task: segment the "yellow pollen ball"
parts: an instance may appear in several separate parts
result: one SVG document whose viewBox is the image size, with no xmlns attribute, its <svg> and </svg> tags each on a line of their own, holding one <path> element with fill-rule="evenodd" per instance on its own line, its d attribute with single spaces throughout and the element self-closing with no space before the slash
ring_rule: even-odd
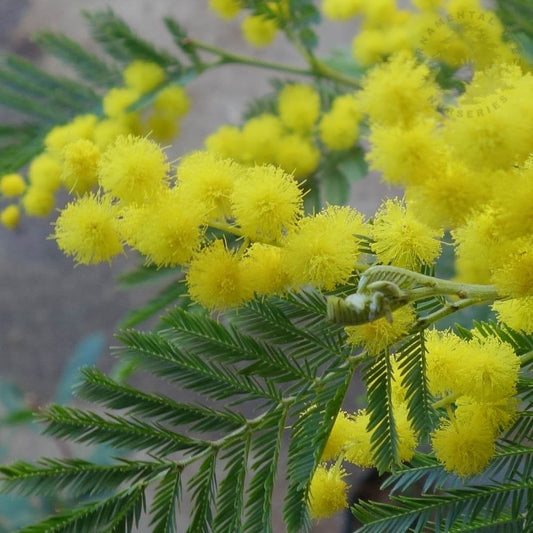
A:
<svg viewBox="0 0 533 533">
<path fill-rule="evenodd" d="M 0 193 L 4 196 L 10 198 L 14 197 L 19 196 L 24 192 L 26 188 L 26 184 L 23 177 L 21 175 L 14 173 L 3 175 L 0 181 Z"/>
<path fill-rule="evenodd" d="M 143 206 L 132 206 L 124 210 L 123 219 L 120 226 L 121 232 L 128 243 L 144 255 L 150 263 L 154 263 L 158 266 L 173 266 L 187 263 L 191 258 L 194 252 L 199 249 L 206 219 L 205 212 L 201 204 L 196 204 L 184 201 L 179 189 L 164 190 L 165 191 Z"/>
<path fill-rule="evenodd" d="M 20 218 L 20 210 L 18 206 L 12 204 L 3 209 L 0 214 L 0 221 L 2 225 L 9 229 L 14 229 L 18 227 Z"/>
<path fill-rule="evenodd" d="M 167 181 L 167 172 L 169 168 L 166 156 L 158 144 L 145 138 L 130 135 L 119 137 L 101 156 L 98 171 L 98 180 L 103 189 L 122 201 L 126 203 L 133 202 L 141 203 L 160 192 Z"/>
<path fill-rule="evenodd" d="M 26 213 L 31 216 L 41 217 L 45 217 L 49 215 L 54 207 L 55 201 L 54 195 L 49 191 L 31 185 L 26 191 L 22 199 L 22 205 Z"/>
<path fill-rule="evenodd" d="M 201 204 L 205 210 L 209 219 L 224 219 L 232 216 L 230 199 L 234 188 L 235 181 L 244 170 L 241 166 L 228 159 L 223 159 L 214 153 L 198 151 L 188 154 L 180 160 L 177 170 L 178 184 L 185 202 Z"/>
<path fill-rule="evenodd" d="M 191 298 L 204 307 L 211 310 L 218 309 L 220 310 L 239 306 L 253 297 L 253 289 L 242 264 L 236 254 L 228 250 L 222 240 L 217 240 L 195 256 L 191 262 L 187 275 L 187 282 Z"/>
<path fill-rule="evenodd" d="M 152 62 L 137 60 L 132 63 L 124 70 L 123 75 L 126 86 L 142 94 L 152 91 L 165 80 L 166 76 L 164 69 L 157 64 Z"/>
<path fill-rule="evenodd" d="M 265 47 L 271 44 L 275 38 L 278 30 L 278 28 L 275 20 L 268 18 L 263 15 L 258 15 L 256 16 L 249 16 L 245 18 L 242 24 L 242 29 L 243 35 L 246 41 L 253 46 L 258 47 Z"/>
<path fill-rule="evenodd" d="M 295 225 L 296 221 L 303 213 L 303 205 L 302 192 L 293 177 L 287 174 L 282 170 L 273 166 L 257 166 L 246 170 L 236 182 L 231 198 L 233 213 L 244 234 L 252 239 L 263 239 L 267 241 L 275 241 L 280 240 L 284 233 Z"/>
<path fill-rule="evenodd" d="M 308 85 L 298 84 L 288 84 L 283 87 L 278 96 L 278 107 L 279 115 L 283 123 L 290 129 L 302 134 L 309 133 L 318 119 L 321 106 L 319 94 L 314 88 Z"/>
<path fill-rule="evenodd" d="M 366 233 L 363 220 L 363 216 L 353 209 L 348 207 L 331 206 L 314 216 L 309 216 L 301 219 L 296 229 L 290 232 L 284 244 L 283 253 L 284 266 L 296 286 L 310 284 L 329 290 L 339 284 L 347 281 L 352 273 L 358 257 L 358 239 L 354 236 Z"/>
<path fill-rule="evenodd" d="M 72 256 L 77 263 L 86 264 L 93 264 L 109 260 L 123 251 L 122 244 L 117 229 L 117 208 L 111 203 L 111 199 L 107 196 L 101 197 L 94 195 L 86 195 L 67 205 L 61 212 L 55 224 L 53 237 L 56 241 L 59 248 L 68 256 Z"/>
<path fill-rule="evenodd" d="M 100 151 L 94 143 L 85 139 L 81 139 L 67 145 L 63 151 L 63 165 L 61 178 L 65 187 L 70 193 L 83 194 L 92 189 L 97 184 L 97 169 L 100 158 Z"/>
<path fill-rule="evenodd" d="M 436 457 L 443 464 L 446 471 L 452 472 L 462 477 L 466 477 L 480 473 L 487 466 L 495 451 L 493 431 L 481 417 L 474 417 L 473 419 L 465 420 L 444 421 L 431 435 L 431 442 Z"/>
<path fill-rule="evenodd" d="M 343 478 L 346 474 L 340 467 L 333 466 L 329 469 L 324 465 L 318 465 L 312 477 L 309 489 L 309 510 L 311 518 L 316 519 L 326 518 L 348 507 L 347 496 L 348 487 Z"/>
<path fill-rule="evenodd" d="M 61 186 L 61 179 L 62 167 L 60 162 L 49 154 L 45 152 L 32 160 L 28 172 L 28 178 L 31 186 L 53 193 Z"/>
</svg>

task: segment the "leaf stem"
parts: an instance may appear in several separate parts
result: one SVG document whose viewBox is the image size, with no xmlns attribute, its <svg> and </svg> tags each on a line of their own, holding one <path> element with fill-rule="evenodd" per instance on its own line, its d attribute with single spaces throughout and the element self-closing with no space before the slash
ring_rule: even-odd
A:
<svg viewBox="0 0 533 533">
<path fill-rule="evenodd" d="M 433 402 L 433 407 L 436 409 L 443 407 L 447 407 L 453 403 L 460 395 L 461 394 L 455 393 L 451 394 L 444 398 L 434 403 Z"/>
<path fill-rule="evenodd" d="M 530 351 L 520 356 L 520 366 L 523 367 L 530 363 L 532 360 L 533 362 L 533 350 Z"/>
<path fill-rule="evenodd" d="M 284 72 L 303 76 L 318 77 L 323 77 L 354 88 L 359 88 L 359 83 L 352 77 L 337 71 L 313 57 L 305 56 L 306 60 L 310 63 L 311 68 L 307 68 L 295 67 L 279 63 L 262 60 L 252 57 L 233 53 L 215 46 L 193 39 L 189 39 L 188 42 L 197 49 L 205 51 L 219 56 L 219 61 L 210 64 L 211 67 L 226 64 L 240 64 Z"/>
</svg>

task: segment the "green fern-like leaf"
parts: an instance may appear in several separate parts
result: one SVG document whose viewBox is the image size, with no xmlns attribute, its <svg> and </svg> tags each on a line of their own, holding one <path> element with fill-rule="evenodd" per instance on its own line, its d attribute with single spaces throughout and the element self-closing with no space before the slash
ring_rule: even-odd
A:
<svg viewBox="0 0 533 533">
<path fill-rule="evenodd" d="M 190 405 L 177 402 L 168 397 L 158 394 L 148 394 L 128 385 L 118 383 L 105 375 L 97 369 L 85 368 L 82 372 L 83 379 L 76 389 L 76 394 L 82 398 L 98 403 L 108 408 L 125 410 L 127 414 L 140 416 L 176 426 L 181 425 L 188 425 L 191 429 L 211 432 L 217 430 L 231 431 L 240 427 L 246 422 L 243 416 L 227 410 L 221 411 L 199 405 Z"/>
<path fill-rule="evenodd" d="M 116 494 L 109 498 L 72 510 L 68 510 L 34 525 L 22 529 L 19 533 L 91 533 L 103 531 L 111 531 L 119 533 L 126 533 L 132 530 L 133 526 L 138 524 L 140 516 L 145 507 L 145 484 L 137 484 Z"/>
<path fill-rule="evenodd" d="M 406 400 L 409 413 L 409 418 L 412 424 L 413 428 L 419 435 L 421 439 L 425 439 L 434 426 L 434 420 L 431 394 L 428 389 L 428 382 L 426 372 L 426 364 L 424 342 L 424 333 L 421 332 L 414 335 L 405 342 L 400 348 L 397 355 L 399 368 L 402 375 L 402 384 L 406 391 Z"/>
<path fill-rule="evenodd" d="M 280 400 L 280 395 L 271 387 L 263 386 L 254 378 L 241 375 L 228 365 L 221 364 L 208 360 L 204 357 L 184 352 L 174 344 L 155 333 L 144 334 L 129 329 L 117 336 L 127 346 L 116 351 L 119 357 L 126 360 L 132 359 L 144 368 L 159 376 L 174 382 L 178 382 L 184 387 L 209 396 L 216 400 L 220 400 L 232 397 L 243 397 L 243 401 L 254 399 L 270 399 L 275 402 Z"/>
<path fill-rule="evenodd" d="M 119 70 L 109 65 L 97 56 L 89 52 L 78 43 L 64 35 L 50 32 L 41 32 L 35 38 L 36 43 L 46 51 L 73 68 L 86 81 L 91 84 L 106 88 L 120 85 L 122 82 L 122 77 Z"/>
<path fill-rule="evenodd" d="M 216 505 L 216 513 L 213 525 L 213 531 L 216 533 L 225 533 L 229 531 L 241 531 L 244 500 L 245 484 L 250 447 L 250 439 L 248 433 L 243 441 L 240 440 L 230 444 L 225 450 L 221 458 L 227 460 L 225 468 L 225 476 L 219 486 Z"/>
<path fill-rule="evenodd" d="M 276 409 L 266 418 L 263 430 L 252 442 L 251 450 L 253 459 L 251 467 L 253 473 L 248 490 L 245 511 L 246 518 L 242 531 L 252 533 L 256 532 L 260 523 L 260 529 L 266 533 L 272 533 L 272 498 L 278 465 L 279 457 L 287 412 L 282 409 Z"/>
<path fill-rule="evenodd" d="M 415 498 L 399 496 L 391 496 L 391 500 L 398 505 L 393 505 L 374 502 L 358 502 L 353 508 L 354 515 L 365 525 L 360 529 L 361 533 L 386 533 L 392 531 L 424 531 L 428 524 L 434 523 L 432 531 L 442 528 L 447 532 L 455 521 L 461 520 L 465 526 L 478 519 L 487 520 L 497 520 L 500 515 L 507 516 L 510 510 L 512 519 L 523 519 L 520 514 L 523 510 L 520 504 L 524 502 L 533 487 L 533 480 L 527 479 L 509 483 L 504 482 L 487 485 L 472 485 L 462 488 L 449 489 L 437 495 L 426 495 Z"/>
<path fill-rule="evenodd" d="M 91 444 L 101 443 L 134 450 L 154 451 L 164 455 L 183 450 L 191 451 L 200 449 L 204 446 L 200 441 L 176 434 L 155 423 L 149 424 L 133 418 L 128 419 L 122 416 L 110 415 L 107 419 L 93 412 L 67 407 L 53 405 L 40 415 L 41 420 L 47 423 L 44 433 L 60 438 L 67 438 L 80 442 Z"/>
<path fill-rule="evenodd" d="M 80 459 L 41 459 L 36 466 L 21 460 L 11 465 L 0 467 L 0 472 L 3 476 L 0 488 L 3 492 L 16 492 L 22 495 L 53 495 L 64 490 L 73 496 L 83 496 L 100 494 L 110 490 L 114 490 L 126 483 L 134 484 L 140 480 L 146 480 L 157 474 L 168 467 L 165 463 L 153 463 L 141 461 L 128 461 L 124 460 L 115 465 L 99 465 Z"/>
<path fill-rule="evenodd" d="M 373 448 L 373 456 L 376 468 L 381 472 L 387 471 L 398 463 L 398 437 L 393 414 L 392 397 L 392 367 L 388 349 L 380 353 L 375 359 L 368 363 L 364 371 L 364 381 L 367 387 L 367 395 L 368 403 L 367 410 L 370 416 L 368 430 L 372 432 L 371 440 Z"/>
<path fill-rule="evenodd" d="M 152 519 L 151 524 L 153 533 L 175 533 L 177 529 L 176 515 L 181 497 L 181 470 L 178 468 L 171 468 L 157 486 L 151 507 Z"/>
<path fill-rule="evenodd" d="M 209 533 L 211 527 L 213 516 L 213 507 L 216 489 L 216 479 L 215 475 L 216 459 L 216 455 L 213 451 L 204 461 L 201 465 L 199 471 L 191 479 L 188 487 L 192 494 L 194 504 L 193 509 L 194 509 L 191 523 L 186 533 Z"/>
<path fill-rule="evenodd" d="M 175 69 L 181 69 L 181 65 L 177 59 L 167 52 L 159 50 L 150 43 L 142 39 L 128 26 L 124 20 L 119 17 L 112 10 L 98 11 L 94 13 L 83 12 L 88 22 L 92 37 L 96 41 L 103 46 L 107 53 L 119 62 L 123 63 L 128 63 L 134 60 L 139 59 L 154 62 L 166 68 L 171 67 Z"/>
</svg>

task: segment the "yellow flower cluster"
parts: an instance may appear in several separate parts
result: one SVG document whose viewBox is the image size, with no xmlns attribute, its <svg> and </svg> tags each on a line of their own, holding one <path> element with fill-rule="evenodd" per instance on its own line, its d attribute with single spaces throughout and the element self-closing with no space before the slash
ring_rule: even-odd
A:
<svg viewBox="0 0 533 533">
<path fill-rule="evenodd" d="M 33 159 L 29 165 L 27 181 L 21 175 L 9 174 L 0 178 L 0 192 L 4 198 L 20 198 L 20 204 L 28 216 L 47 217 L 55 206 L 55 194 L 63 186 L 70 194 L 83 195 L 94 189 L 102 178 L 100 158 L 105 151 L 118 138 L 129 134 L 149 136 L 159 141 L 167 141 L 178 135 L 180 118 L 189 111 L 190 102 L 183 88 L 177 85 L 169 85 L 157 90 L 165 81 L 166 75 L 163 69 L 155 63 L 135 60 L 123 72 L 124 86 L 112 88 L 102 97 L 102 106 L 105 116 L 101 118 L 91 114 L 77 116 L 69 123 L 52 128 L 44 139 L 45 151 Z M 11 203 L 0 214 L 0 222 L 12 230 L 18 226 L 20 218 L 20 206 Z M 137 111 L 129 111 L 129 107 L 145 95 L 155 90 L 151 109 L 147 116 L 143 116 Z M 110 169 L 110 173 L 116 171 L 115 178 L 109 174 L 107 180 L 120 180 L 127 166 L 120 169 Z M 118 145 L 114 150 L 121 150 Z M 147 165 L 152 164 L 145 159 Z"/>
<path fill-rule="evenodd" d="M 64 208 L 56 222 L 54 236 L 60 248 L 80 263 L 87 264 L 110 260 L 122 251 L 125 244 L 141 253 L 148 262 L 161 266 L 186 265 L 190 297 L 208 309 L 220 309 L 237 306 L 259 294 L 272 294 L 308 284 L 327 290 L 347 281 L 353 273 L 358 254 L 358 235 L 369 233 L 362 215 L 348 207 L 331 206 L 314 215 L 303 216 L 303 192 L 298 182 L 290 175 L 273 165 L 244 166 L 209 152 L 195 152 L 180 160 L 175 180 L 164 153 L 156 143 L 143 137 L 119 136 L 99 157 L 94 178 L 101 191 L 97 194 L 85 194 Z M 215 239 L 205 234 L 209 227 L 224 231 L 229 239 Z"/>
<path fill-rule="evenodd" d="M 340 410 L 336 418 L 321 457 L 321 462 L 314 473 L 310 486 L 310 499 L 309 503 L 310 513 L 313 518 L 326 518 L 347 507 L 346 494 L 347 486 L 343 478 L 346 474 L 340 465 L 345 461 L 363 468 L 370 468 L 375 464 L 374 457 L 374 448 L 371 440 L 373 431 L 368 429 L 370 416 L 364 409 L 352 414 Z M 393 396 L 393 415 L 398 437 L 398 459 L 403 462 L 411 460 L 417 445 L 417 438 L 409 420 L 407 408 L 404 402 L 406 396 L 400 392 L 401 386 L 401 376 L 396 363 L 393 359 L 395 367 L 394 378 L 396 386 Z M 327 461 L 334 461 L 333 466 L 328 467 Z"/>
<path fill-rule="evenodd" d="M 279 28 L 279 24 L 286 12 L 288 0 L 267 2 L 268 14 L 247 14 L 242 21 L 241 28 L 242 34 L 245 40 L 252 46 L 262 48 L 270 45 L 274 40 L 277 35 Z M 209 0 L 209 8 L 221 18 L 227 20 L 234 18 L 242 11 L 243 8 L 241 0 Z"/>
<path fill-rule="evenodd" d="M 314 172 L 318 167 L 321 155 L 321 145 L 330 150 L 345 150 L 355 147 L 359 134 L 359 124 L 361 117 L 359 106 L 354 94 L 340 95 L 334 99 L 330 109 L 323 113 L 319 94 L 312 86 L 301 84 L 287 84 L 279 93 L 277 99 L 277 115 L 266 113 L 253 117 L 240 128 L 233 126 L 224 125 L 206 139 L 205 145 L 208 150 L 247 165 L 270 163 L 280 167 L 298 178 L 302 178 Z"/>
<path fill-rule="evenodd" d="M 445 468 L 461 476 L 467 476 L 479 473 L 486 467 L 494 453 L 494 440 L 513 421 L 517 406 L 514 398 L 520 365 L 519 359 L 511 346 L 494 337 L 481 338 L 475 337 L 468 341 L 460 338 L 449 332 L 430 331 L 427 336 L 426 345 L 427 376 L 430 392 L 438 397 L 444 397 L 441 403 L 447 407 L 448 418 L 442 418 L 440 426 L 432 433 L 432 444 L 436 457 L 443 463 Z"/>
<path fill-rule="evenodd" d="M 404 51 L 369 71 L 357 97 L 361 110 L 369 119 L 371 149 L 367 156 L 372 168 L 381 171 L 385 181 L 406 187 L 407 209 L 402 218 L 413 220 L 401 229 L 398 224 L 400 208 L 389 202 L 377 213 L 373 248 L 382 262 L 413 269 L 418 261 L 430 265 L 438 254 L 437 240 L 445 227 L 451 231 L 456 245 L 456 269 L 459 279 L 467 282 L 495 284 L 502 296 L 513 299 L 494 305 L 500 319 L 515 328 L 531 333 L 533 328 L 530 318 L 533 312 L 533 149 L 532 140 L 533 104 L 529 96 L 533 91 L 533 75 L 517 64 L 494 63 L 476 71 L 463 93 L 454 100 L 437 87 L 426 66 Z M 388 232 L 394 223 L 397 232 L 388 234 L 389 239 L 382 242 L 383 232 Z M 424 250 L 416 251 L 415 240 Z M 450 103 L 445 108 L 440 104 L 445 100 Z"/>
<path fill-rule="evenodd" d="M 412 8 L 408 10 L 400 8 L 395 0 L 374 0 L 370 3 L 359 0 L 322 0 L 322 10 L 325 16 L 332 20 L 347 20 L 361 15 L 361 30 L 354 39 L 352 45 L 354 57 L 363 65 L 368 66 L 377 63 L 394 53 L 400 51 L 417 52 L 421 54 L 429 61 L 443 62 L 455 68 L 470 62 L 477 67 L 485 68 L 496 62 L 512 62 L 515 58 L 513 46 L 505 40 L 503 26 L 494 13 L 483 8 L 479 0 L 412 0 Z"/>
</svg>

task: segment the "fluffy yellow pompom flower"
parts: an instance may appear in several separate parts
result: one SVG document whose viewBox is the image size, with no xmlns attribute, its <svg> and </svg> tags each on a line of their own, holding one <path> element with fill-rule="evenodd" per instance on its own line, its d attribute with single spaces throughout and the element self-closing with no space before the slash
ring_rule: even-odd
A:
<svg viewBox="0 0 533 533">
<path fill-rule="evenodd" d="M 410 207 L 405 207 L 402 202 L 397 200 L 387 200 L 377 212 L 374 220 L 373 235 L 375 241 L 372 245 L 372 249 L 376 254 L 379 261 L 385 264 L 411 269 L 417 269 L 420 263 L 430 265 L 440 255 L 441 243 L 439 239 L 443 237 L 443 232 L 427 225 L 418 220 Z"/>
<path fill-rule="evenodd" d="M 209 310 L 218 309 L 220 310 L 239 306 L 253 297 L 253 288 L 250 280 L 246 274 L 243 264 L 235 253 L 228 250 L 222 240 L 217 240 L 195 256 L 191 262 L 187 277 L 187 282 L 191 298 Z"/>
<path fill-rule="evenodd" d="M 111 118 L 118 118 L 126 112 L 127 108 L 137 101 L 140 97 L 139 91 L 135 89 L 126 87 L 122 87 L 118 88 L 111 88 L 103 98 L 102 103 L 105 115 Z"/>
<path fill-rule="evenodd" d="M 518 331 L 523 331 L 528 334 L 533 334 L 533 296 L 519 298 L 503 301 L 498 301 L 493 304 L 493 309 L 497 314 L 499 321 L 503 322 L 512 328 Z"/>
<path fill-rule="evenodd" d="M 418 64 L 414 58 L 406 53 L 393 55 L 386 63 L 377 66 L 370 70 L 363 81 L 359 101 L 363 112 L 368 115 L 371 121 L 377 124 L 386 126 L 399 125 L 407 126 L 412 124 L 422 117 L 430 118 L 436 116 L 436 106 L 440 98 L 440 90 L 432 77 L 431 71 L 426 65 Z"/>
<path fill-rule="evenodd" d="M 415 185 L 408 185 L 405 194 L 408 203 L 419 216 L 421 221 L 436 227 L 457 227 L 465 224 L 474 211 L 479 208 L 489 199 L 491 178 L 485 173 L 481 174 L 470 169 L 460 161 L 455 158 L 447 157 L 445 161 L 441 160 L 442 166 L 437 173 L 428 174 L 426 179 Z M 437 170 L 432 164 L 428 167 Z"/>
<path fill-rule="evenodd" d="M 338 112 L 331 111 L 323 115 L 319 124 L 319 128 L 320 138 L 326 147 L 332 150 L 345 150 L 354 146 L 357 140 L 359 133 L 358 121 L 346 114 Z"/>
<path fill-rule="evenodd" d="M 59 248 L 68 256 L 72 256 L 78 264 L 93 264 L 109 260 L 122 252 L 123 248 L 117 229 L 117 208 L 112 204 L 112 200 L 107 196 L 100 197 L 94 194 L 81 197 L 75 201 L 68 204 L 61 212 L 55 224 L 53 237 L 56 241 Z"/>
<path fill-rule="evenodd" d="M 265 47 L 271 44 L 275 38 L 278 30 L 278 28 L 275 20 L 266 17 L 262 15 L 257 15 L 255 16 L 249 16 L 245 18 L 242 24 L 242 29 L 243 35 L 246 41 L 253 46 L 258 47 Z"/>
<path fill-rule="evenodd" d="M 31 186 L 53 193 L 61 186 L 61 178 L 62 168 L 60 162 L 55 158 L 45 152 L 44 152 L 32 160 L 28 172 L 28 178 Z"/>
<path fill-rule="evenodd" d="M 247 250 L 243 262 L 243 266 L 247 277 L 255 293 L 259 295 L 270 295 L 283 293 L 290 284 L 290 280 L 288 275 L 283 268 L 281 257 L 281 250 L 279 247 L 261 243 L 253 243 Z"/>
<path fill-rule="evenodd" d="M 239 0 L 209 0 L 209 8 L 213 10 L 218 15 L 222 18 L 226 19 L 230 19 L 236 16 L 239 12 L 241 8 L 241 4 Z"/>
<path fill-rule="evenodd" d="M 303 205 L 302 192 L 294 178 L 275 166 L 257 166 L 246 170 L 236 182 L 231 198 L 232 206 L 232 211 L 238 224 L 245 235 L 252 239 L 260 239 L 268 241 L 279 241 L 287 230 L 291 229 L 303 212 Z"/>
<path fill-rule="evenodd" d="M 83 194 L 92 189 L 97 184 L 97 170 L 100 159 L 100 151 L 94 143 L 86 139 L 80 139 L 67 145 L 63 151 L 63 164 L 61 178 L 65 187 L 70 193 Z"/>
<path fill-rule="evenodd" d="M 320 96 L 314 88 L 308 85 L 300 84 L 288 84 L 283 87 L 278 96 L 277 104 L 280 117 L 282 121 L 288 128 L 300 133 L 306 133 L 310 132 L 319 116 L 321 107 Z"/>
<path fill-rule="evenodd" d="M 500 260 L 504 264 L 495 270 L 492 279 L 500 294 L 516 298 L 533 296 L 533 237 L 523 237 L 506 244 L 505 249 L 505 256 Z"/>
<path fill-rule="evenodd" d="M 299 285 L 312 284 L 320 288 L 331 289 L 336 285 L 347 281 L 352 273 L 358 257 L 358 240 L 355 235 L 365 234 L 363 216 L 353 209 L 348 207 L 331 206 L 314 216 L 306 217 L 300 220 L 297 229 L 288 235 L 283 251 L 283 258 L 284 264 L 294 284 Z"/>
<path fill-rule="evenodd" d="M 222 219 L 231 217 L 231 205 L 230 198 L 237 178 L 244 170 L 241 166 L 228 159 L 222 159 L 216 154 L 198 151 L 189 154 L 180 160 L 177 171 L 178 183 L 185 203 L 194 203 L 203 205 L 209 219 Z"/>
<path fill-rule="evenodd" d="M 431 438 L 432 445 L 436 458 L 443 464 L 446 471 L 452 472 L 462 477 L 466 477 L 480 473 L 487 466 L 495 451 L 493 431 L 485 420 L 480 417 L 475 417 L 466 420 L 462 418 L 451 421 L 446 420 L 432 433 Z"/>
<path fill-rule="evenodd" d="M 446 147 L 443 141 L 436 134 L 436 120 L 420 121 L 408 128 L 400 127 L 378 127 L 372 128 L 369 140 L 372 146 L 367 158 L 371 164 L 372 169 L 381 171 L 385 180 L 393 184 L 422 184 L 429 178 L 439 177 L 446 164 Z"/>
<path fill-rule="evenodd" d="M 390 322 L 384 317 L 362 325 L 352 326 L 345 327 L 345 330 L 348 336 L 348 341 L 354 345 L 361 346 L 371 355 L 377 355 L 384 349 L 405 336 L 414 322 L 416 317 L 414 311 L 411 307 L 406 306 L 395 311 L 392 315 L 392 322 Z"/>
<path fill-rule="evenodd" d="M 343 478 L 346 474 L 340 466 L 333 466 L 328 469 L 326 465 L 319 464 L 316 469 L 311 480 L 309 491 L 309 511 L 311 518 L 316 519 L 326 518 L 348 507 L 347 496 L 348 487 Z"/>
<path fill-rule="evenodd" d="M 470 419 L 480 418 L 486 422 L 495 436 L 512 424 L 516 418 L 517 413 L 518 401 L 516 398 L 504 398 L 490 402 L 480 402 L 466 396 L 462 396 L 456 400 L 455 417 L 460 420 L 468 421 Z"/>
<path fill-rule="evenodd" d="M 427 351 L 426 357 L 427 367 L 428 388 L 431 393 L 436 396 L 444 396 L 449 393 L 456 392 L 456 384 L 460 370 L 461 360 L 467 357 L 466 342 L 452 333 L 447 331 L 442 332 L 435 330 L 431 330 L 426 332 L 425 346 Z"/>
<path fill-rule="evenodd" d="M 489 337 L 481 339 L 475 338 L 469 341 L 463 340 L 449 333 L 438 334 L 430 331 L 426 342 L 427 356 L 427 373 L 431 392 L 445 393 L 449 391 L 455 394 L 466 395 L 478 401 L 487 402 L 509 397 L 515 394 L 520 364 L 519 358 L 510 345 L 494 337 Z"/>
<path fill-rule="evenodd" d="M 323 0 L 321 9 L 326 17 L 332 20 L 347 20 L 357 15 L 361 12 L 362 0 Z"/>
<path fill-rule="evenodd" d="M 158 144 L 145 138 L 129 135 L 119 137 L 102 155 L 98 170 L 98 179 L 101 186 L 117 198 L 125 202 L 142 202 L 160 192 L 167 179 L 167 173 L 169 166 L 165 155 Z"/>
<path fill-rule="evenodd" d="M 278 116 L 266 113 L 253 117 L 244 124 L 241 133 L 241 149 L 238 157 L 239 161 L 248 164 L 265 164 L 273 162 L 280 146 L 284 130 L 283 124 Z"/>
<path fill-rule="evenodd" d="M 286 171 L 290 173 L 294 173 L 295 177 L 300 178 L 308 175 L 313 172 L 317 168 L 320 161 L 320 152 L 310 138 L 305 138 L 298 134 L 284 135 L 278 142 L 275 162 Z"/>
<path fill-rule="evenodd" d="M 189 98 L 183 87 L 179 85 L 171 85 L 161 90 L 155 97 L 153 105 L 155 111 L 161 113 L 167 114 L 173 117 L 179 118 L 185 115 L 190 109 L 191 103 Z"/>
<path fill-rule="evenodd" d="M 3 209 L 0 214 L 0 221 L 2 225 L 9 229 L 14 229 L 19 226 L 20 214 L 20 210 L 18 206 L 12 204 Z"/>
<path fill-rule="evenodd" d="M 163 192 L 145 205 L 128 207 L 123 211 L 120 231 L 128 243 L 146 257 L 147 261 L 158 266 L 173 266 L 187 263 L 191 258 L 193 254 L 200 246 L 203 234 L 206 217 L 202 204 L 189 202 L 183 200 L 180 189 L 170 189 Z"/>
<path fill-rule="evenodd" d="M 152 62 L 137 60 L 128 65 L 124 71 L 123 76 L 126 86 L 141 94 L 147 93 L 153 90 L 165 80 L 166 76 L 164 69 L 157 64 Z"/>
<path fill-rule="evenodd" d="M 386 41 L 384 31 L 380 29 L 365 28 L 361 31 L 357 33 L 352 42 L 352 53 L 355 59 L 363 66 L 371 66 L 378 62 L 390 52 L 389 47 Z"/>
<path fill-rule="evenodd" d="M 33 186 L 30 186 L 26 191 L 22 199 L 22 205 L 27 215 L 39 217 L 45 217 L 49 215 L 54 207 L 55 201 L 54 195 L 48 190 Z"/>
<path fill-rule="evenodd" d="M 350 462 L 362 468 L 372 467 L 374 464 L 371 441 L 372 432 L 367 429 L 370 418 L 369 414 L 364 410 L 360 410 L 356 415 L 352 417 L 352 430 L 350 434 L 351 439 L 350 443 L 345 452 L 345 457 L 346 461 Z"/>
<path fill-rule="evenodd" d="M 60 158 L 66 145 L 79 139 L 92 139 L 98 119 L 94 114 L 76 116 L 72 121 L 64 125 L 55 127 L 45 136 L 44 143 L 46 148 L 50 155 Z"/>
<path fill-rule="evenodd" d="M 452 231 L 452 235 L 456 245 L 456 252 L 455 267 L 459 280 L 472 283 L 488 284 L 491 280 L 490 275 L 495 260 L 500 254 L 499 248 L 501 247 L 503 239 L 499 234 L 495 210 L 489 207 L 469 217 L 464 225 Z"/>
<path fill-rule="evenodd" d="M 24 192 L 26 188 L 26 184 L 23 177 L 20 174 L 13 173 L 7 174 L 1 177 L 0 182 L 0 193 L 4 196 L 10 198 L 14 197 L 19 196 Z"/>
<path fill-rule="evenodd" d="M 94 129 L 93 140 L 97 147 L 102 151 L 104 150 L 120 136 L 135 133 L 136 129 L 131 124 L 127 117 L 122 116 L 114 119 L 105 119 L 98 122 Z"/>
<path fill-rule="evenodd" d="M 205 139 L 205 146 L 208 151 L 218 154 L 224 158 L 234 159 L 239 161 L 241 156 L 241 151 L 243 143 L 243 137 L 239 128 L 235 126 L 224 125 Z"/>
<path fill-rule="evenodd" d="M 357 428 L 353 418 L 347 413 L 343 411 L 339 411 L 332 428 L 321 457 L 321 461 L 335 460 L 341 453 L 357 439 Z"/>
</svg>

